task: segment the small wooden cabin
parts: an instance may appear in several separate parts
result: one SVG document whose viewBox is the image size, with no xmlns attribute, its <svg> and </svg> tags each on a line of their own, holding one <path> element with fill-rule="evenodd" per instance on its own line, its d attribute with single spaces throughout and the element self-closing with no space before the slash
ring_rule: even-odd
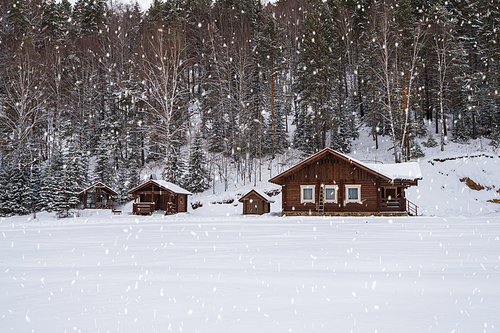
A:
<svg viewBox="0 0 500 333">
<path fill-rule="evenodd" d="M 113 209 L 113 196 L 117 196 L 118 194 L 117 192 L 102 183 L 99 182 L 82 191 L 78 194 L 83 196 L 83 209 Z"/>
<path fill-rule="evenodd" d="M 239 201 L 243 203 L 243 215 L 252 214 L 261 215 L 270 212 L 270 204 L 274 202 L 271 198 L 264 193 L 254 189 L 252 190 L 240 198 Z"/>
<path fill-rule="evenodd" d="M 190 192 L 172 183 L 162 180 L 150 179 L 149 181 L 129 191 L 128 194 L 134 195 L 133 212 L 135 214 L 151 214 L 155 211 L 165 211 L 166 214 L 174 214 L 182 212 L 187 212 L 188 202 L 188 195 L 193 195 Z"/>
<path fill-rule="evenodd" d="M 418 163 L 380 164 L 369 164 L 359 161 L 339 152 L 327 148 L 268 181 L 282 186 L 282 215 L 360 215 L 364 216 L 373 215 L 417 215 L 417 207 L 406 199 L 405 191 L 408 187 L 418 185 L 418 180 L 422 180 L 421 173 Z"/>
</svg>

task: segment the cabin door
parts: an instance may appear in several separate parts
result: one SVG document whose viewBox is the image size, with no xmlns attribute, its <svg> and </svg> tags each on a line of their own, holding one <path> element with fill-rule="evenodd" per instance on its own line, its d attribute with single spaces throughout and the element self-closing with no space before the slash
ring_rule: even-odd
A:
<svg viewBox="0 0 500 333">
<path fill-rule="evenodd" d="M 258 201 L 250 200 L 250 214 L 258 214 Z"/>
</svg>

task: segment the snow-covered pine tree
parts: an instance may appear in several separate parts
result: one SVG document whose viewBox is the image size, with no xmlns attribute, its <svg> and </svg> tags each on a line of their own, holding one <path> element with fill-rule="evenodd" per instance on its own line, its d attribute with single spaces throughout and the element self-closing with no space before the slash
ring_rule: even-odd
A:
<svg viewBox="0 0 500 333">
<path fill-rule="evenodd" d="M 427 141 L 423 142 L 422 145 L 427 148 L 433 148 L 438 146 L 438 142 L 436 140 L 433 135 L 433 131 L 431 130 L 429 131 L 428 132 L 428 137 Z"/>
<path fill-rule="evenodd" d="M 40 184 L 39 164 L 37 150 L 34 148 L 32 140 L 28 140 L 25 144 L 20 147 L 17 152 L 19 156 L 16 156 L 11 159 L 12 163 L 10 165 L 10 174 L 8 184 L 8 201 L 11 207 L 11 214 L 24 215 L 33 212 L 37 204 L 39 194 Z"/>
<path fill-rule="evenodd" d="M 80 201 L 79 192 L 82 191 L 88 182 L 87 179 L 88 162 L 87 157 L 77 136 L 78 135 L 74 135 L 69 138 L 67 143 L 68 149 L 64 157 L 65 164 L 63 166 L 63 181 L 62 185 L 64 185 L 63 194 L 70 208 L 77 206 Z"/>
<path fill-rule="evenodd" d="M 76 0 L 74 7 L 74 13 L 73 18 L 80 27 L 81 31 L 85 34 L 97 33 L 101 27 L 102 28 L 106 21 L 106 14 L 107 6 L 105 1 L 101 0 Z"/>
<path fill-rule="evenodd" d="M 29 179 L 28 178 L 24 168 L 19 163 L 15 163 L 12 167 L 8 184 L 8 201 L 11 206 L 11 213 L 17 215 L 25 215 L 29 213 L 29 210 L 25 207 L 24 196 L 28 187 L 27 184 Z"/>
<path fill-rule="evenodd" d="M 38 149 L 36 149 L 33 140 L 30 140 L 28 144 L 28 154 L 27 158 L 29 158 L 29 164 L 26 166 L 30 169 L 27 170 L 28 174 L 28 187 L 27 192 L 25 195 L 25 201 L 27 208 L 30 213 L 35 213 L 38 209 L 40 197 L 41 184 L 42 180 L 42 172 L 41 161 Z"/>
<path fill-rule="evenodd" d="M 193 193 L 200 193 L 208 189 L 210 181 L 210 177 L 209 173 L 206 168 L 206 163 L 202 147 L 203 143 L 202 140 L 201 135 L 196 135 L 192 146 L 190 152 L 189 162 L 188 169 L 188 173 L 185 178 L 184 188 Z"/>
<path fill-rule="evenodd" d="M 302 151 L 306 155 L 313 153 L 315 149 L 313 131 L 313 127 L 312 123 L 311 118 L 307 111 L 304 107 L 299 107 L 301 108 L 296 109 L 296 113 L 295 118 L 293 124 L 297 125 L 296 126 L 296 130 L 294 132 L 293 143 L 293 147 L 297 149 Z"/>
<path fill-rule="evenodd" d="M 472 125 L 471 112 L 464 108 L 457 108 L 457 111 L 454 116 L 453 126 L 452 133 L 452 141 L 459 143 L 467 143 L 471 137 L 472 133 L 471 134 Z"/>
<path fill-rule="evenodd" d="M 40 194 L 40 198 L 38 204 L 39 210 L 44 210 L 50 212 L 54 211 L 56 209 L 56 205 L 61 188 L 63 161 L 63 156 L 59 147 L 55 147 L 51 157 L 45 164 L 42 170 L 42 178 Z"/>
<path fill-rule="evenodd" d="M 272 154 L 272 147 L 274 147 L 274 153 L 279 154 L 283 153 L 289 146 L 288 136 L 285 130 L 284 113 L 280 103 L 278 101 L 275 105 L 274 115 L 274 119 L 269 118 L 266 125 L 264 145 L 264 151 L 268 154 Z"/>
<path fill-rule="evenodd" d="M 163 179 L 180 186 L 184 183 L 185 168 L 185 164 L 184 160 L 181 155 L 178 147 L 171 146 L 168 154 L 167 159 L 163 173 Z"/>
<path fill-rule="evenodd" d="M 4 156 L 2 162 L 0 166 L 0 216 L 9 216 L 12 212 L 9 195 L 9 186 L 10 172 L 11 162 L 9 156 Z"/>
<path fill-rule="evenodd" d="M 350 115 L 348 114 L 347 109 L 342 108 L 339 112 L 339 116 L 334 119 L 332 126 L 331 140 L 330 147 L 335 150 L 339 151 L 343 153 L 350 153 L 351 149 L 351 141 L 352 137 L 350 133 L 351 127 Z"/>
<path fill-rule="evenodd" d="M 121 164 L 120 162 L 120 167 L 117 172 L 117 180 L 116 184 L 115 189 L 118 194 L 118 196 L 115 200 L 116 204 L 120 205 L 126 202 L 131 199 L 128 195 L 127 192 L 134 186 L 130 186 L 129 180 L 128 177 L 128 169 L 126 166 L 126 164 L 124 160 Z"/>
<path fill-rule="evenodd" d="M 337 87 L 333 83 L 333 78 L 338 77 L 336 70 L 338 66 L 334 46 L 335 31 L 333 30 L 334 24 L 328 3 L 318 0 L 308 0 L 309 7 L 304 24 L 304 32 L 301 45 L 300 62 L 297 81 L 295 88 L 299 95 L 298 104 L 304 109 L 310 110 L 309 117 L 312 123 L 313 135 L 313 146 L 315 151 L 321 150 L 327 146 L 327 134 L 330 128 L 330 121 L 338 110 L 336 96 Z"/>
<path fill-rule="evenodd" d="M 283 44 L 281 31 L 277 23 L 272 10 L 269 10 L 266 15 L 265 24 L 257 41 L 256 54 L 257 63 L 263 79 L 261 84 L 264 88 L 262 92 L 266 95 L 265 102 L 265 107 L 269 115 L 268 119 L 269 125 L 266 131 L 267 138 L 265 142 L 266 150 L 274 158 L 279 151 L 276 135 L 277 119 L 277 114 L 279 111 L 279 103 L 283 90 L 279 83 L 278 79 L 282 71 L 285 67 L 283 55 Z"/>
<path fill-rule="evenodd" d="M 30 23 L 28 14 L 28 10 L 26 4 L 24 0 L 14 0 L 10 2 L 6 17 L 6 21 L 12 28 L 15 34 L 22 35 L 27 32 L 30 26 Z"/>
<path fill-rule="evenodd" d="M 69 28 L 70 22 L 69 18 L 71 17 L 71 5 L 68 0 L 65 0 L 58 2 L 54 0 L 44 0 L 42 3 L 42 16 L 41 25 L 43 33 L 47 36 L 52 40 L 61 40 L 65 38 Z"/>
<path fill-rule="evenodd" d="M 75 166 L 77 165 L 75 157 L 66 155 L 67 156 L 62 156 L 64 163 L 59 173 L 58 184 L 59 189 L 55 198 L 54 210 L 59 218 L 69 216 L 70 209 L 75 207 L 79 202 L 79 198 L 78 194 L 82 189 L 77 180 L 80 176 L 76 174 L 78 168 Z"/>
<path fill-rule="evenodd" d="M 74 188 L 80 188 L 80 192 L 88 183 L 88 158 L 84 148 L 81 143 L 77 135 L 73 134 L 68 140 L 67 143 L 68 149 L 65 158 L 67 167 L 67 171 L 72 178 L 75 183 Z"/>
</svg>

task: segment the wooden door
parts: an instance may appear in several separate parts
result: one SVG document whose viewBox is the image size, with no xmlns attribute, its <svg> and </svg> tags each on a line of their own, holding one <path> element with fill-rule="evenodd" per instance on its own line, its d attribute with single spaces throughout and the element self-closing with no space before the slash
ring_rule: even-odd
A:
<svg viewBox="0 0 500 333">
<path fill-rule="evenodd" d="M 251 200 L 250 203 L 250 214 L 258 214 L 258 201 L 254 200 Z"/>
</svg>

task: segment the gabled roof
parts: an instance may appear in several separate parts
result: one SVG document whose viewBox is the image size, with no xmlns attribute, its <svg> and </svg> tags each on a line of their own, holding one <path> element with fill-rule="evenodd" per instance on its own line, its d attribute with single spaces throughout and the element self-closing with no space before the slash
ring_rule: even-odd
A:
<svg viewBox="0 0 500 333">
<path fill-rule="evenodd" d="M 95 188 L 103 188 L 104 190 L 112 195 L 118 195 L 118 193 L 109 187 L 100 182 L 98 182 L 78 193 L 80 195 L 85 193 Z"/>
<path fill-rule="evenodd" d="M 254 193 L 260 197 L 265 201 L 268 203 L 274 203 L 275 201 L 269 197 L 269 196 L 259 190 L 253 189 L 252 190 L 243 196 L 237 201 L 242 202 L 246 199 L 244 198 L 248 197 L 250 194 Z"/>
<path fill-rule="evenodd" d="M 129 191 L 128 194 L 132 194 L 136 191 L 152 183 L 160 187 L 161 189 L 172 192 L 176 194 L 181 194 L 192 195 L 192 193 L 184 189 L 179 186 L 167 181 L 163 180 L 156 180 L 152 179 L 148 181 Z"/>
<path fill-rule="evenodd" d="M 368 164 L 360 161 L 349 156 L 329 148 L 326 148 L 321 151 L 269 180 L 270 183 L 280 184 L 280 178 L 285 177 L 296 172 L 306 165 L 314 162 L 324 157 L 325 155 L 332 154 L 366 171 L 376 175 L 386 180 L 391 181 L 398 179 L 412 180 L 421 179 L 422 177 L 419 164 L 415 162 L 392 164 Z"/>
</svg>

